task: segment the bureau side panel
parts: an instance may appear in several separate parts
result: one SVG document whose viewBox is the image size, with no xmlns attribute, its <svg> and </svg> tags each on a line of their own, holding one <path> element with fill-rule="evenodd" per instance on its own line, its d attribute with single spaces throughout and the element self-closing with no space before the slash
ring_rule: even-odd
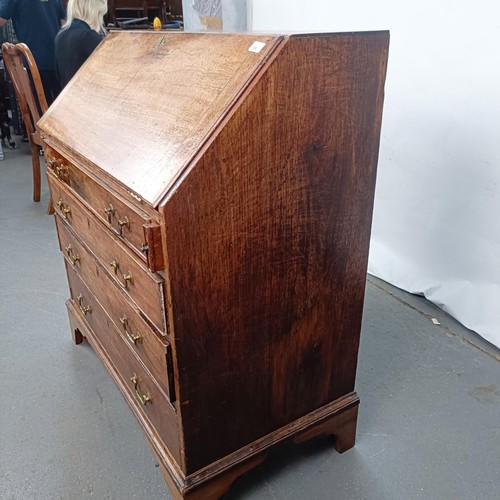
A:
<svg viewBox="0 0 500 500">
<path fill-rule="evenodd" d="M 270 66 L 244 97 L 221 131 L 162 207 L 170 282 L 173 333 L 178 367 L 179 406 L 184 432 L 187 473 L 192 472 L 352 391 L 354 387 L 366 274 L 388 44 L 388 33 L 292 36 Z"/>
</svg>

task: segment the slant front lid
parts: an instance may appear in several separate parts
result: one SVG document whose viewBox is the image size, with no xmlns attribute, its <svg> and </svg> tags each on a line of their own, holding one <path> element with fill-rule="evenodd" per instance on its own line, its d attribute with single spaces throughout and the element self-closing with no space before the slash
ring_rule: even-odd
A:
<svg viewBox="0 0 500 500">
<path fill-rule="evenodd" d="M 115 32 L 109 34 L 61 94 L 39 123 L 41 130 L 104 171 L 152 205 L 156 206 L 200 147 L 277 44 L 280 37 L 269 36 L 198 33 L 135 32 Z"/>
</svg>

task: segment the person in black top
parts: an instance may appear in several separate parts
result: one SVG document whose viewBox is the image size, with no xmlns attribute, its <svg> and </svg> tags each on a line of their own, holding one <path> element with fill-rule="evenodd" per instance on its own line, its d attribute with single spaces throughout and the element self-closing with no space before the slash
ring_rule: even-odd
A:
<svg viewBox="0 0 500 500">
<path fill-rule="evenodd" d="M 55 37 L 55 45 L 56 73 L 62 89 L 68 83 L 105 36 L 104 22 L 103 18 L 107 11 L 107 0 L 69 0 L 67 7 L 67 22 Z"/>
</svg>

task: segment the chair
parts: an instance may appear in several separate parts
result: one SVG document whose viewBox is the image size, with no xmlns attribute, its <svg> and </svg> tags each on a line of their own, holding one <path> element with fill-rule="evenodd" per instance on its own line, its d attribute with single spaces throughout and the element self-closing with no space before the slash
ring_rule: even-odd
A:
<svg viewBox="0 0 500 500">
<path fill-rule="evenodd" d="M 23 43 L 13 44 L 5 41 L 2 45 L 2 54 L 5 65 L 15 89 L 24 123 L 28 134 L 32 158 L 34 187 L 32 199 L 36 202 L 40 201 L 41 189 L 41 176 L 40 157 L 43 152 L 41 139 L 37 127 L 37 123 L 48 107 L 38 69 L 34 58 L 28 46 Z M 51 199 L 48 208 L 48 213 L 53 213 L 53 209 Z"/>
</svg>

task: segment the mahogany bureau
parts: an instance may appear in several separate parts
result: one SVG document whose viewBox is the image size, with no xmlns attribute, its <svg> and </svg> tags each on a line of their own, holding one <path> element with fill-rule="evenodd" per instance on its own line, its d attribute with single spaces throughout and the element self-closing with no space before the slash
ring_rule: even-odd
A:
<svg viewBox="0 0 500 500">
<path fill-rule="evenodd" d="M 364 294 L 389 37 L 387 32 L 275 36 L 271 35 L 146 32 L 117 32 L 109 34 L 38 123 L 43 137 L 56 224 L 70 288 L 67 310 L 75 343 L 87 339 L 108 370 L 146 434 L 174 498 L 219 498 L 237 476 L 261 462 L 271 448 L 289 439 L 300 442 L 322 434 L 334 435 L 336 450 L 343 452 L 354 445 L 358 404 L 354 386 Z"/>
</svg>

